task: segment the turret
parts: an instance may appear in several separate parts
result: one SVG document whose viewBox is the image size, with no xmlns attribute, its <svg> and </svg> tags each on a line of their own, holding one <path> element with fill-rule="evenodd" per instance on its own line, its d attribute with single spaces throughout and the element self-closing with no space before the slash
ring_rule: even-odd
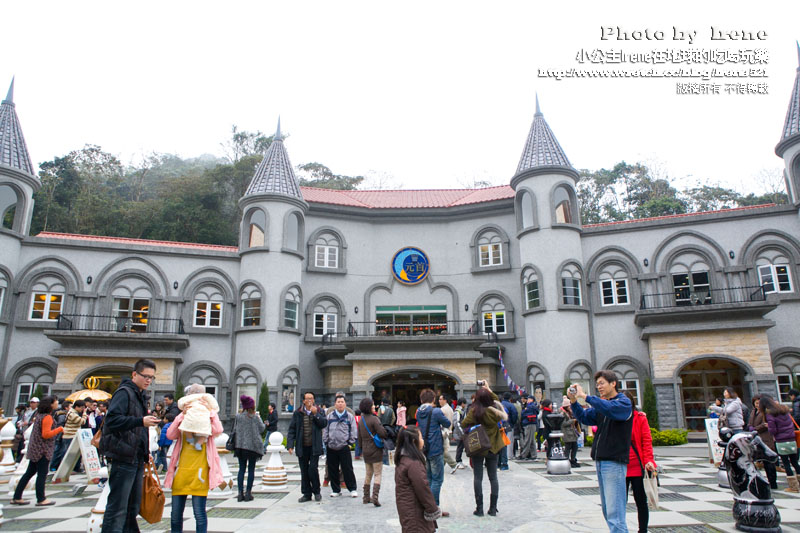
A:
<svg viewBox="0 0 800 533">
<path fill-rule="evenodd" d="M 791 201 L 796 207 L 800 207 L 800 42 L 797 46 L 798 60 L 798 67 L 788 107 L 781 138 L 775 149 L 775 153 L 784 160 L 785 168 L 784 175 L 787 193 Z"/>
</svg>

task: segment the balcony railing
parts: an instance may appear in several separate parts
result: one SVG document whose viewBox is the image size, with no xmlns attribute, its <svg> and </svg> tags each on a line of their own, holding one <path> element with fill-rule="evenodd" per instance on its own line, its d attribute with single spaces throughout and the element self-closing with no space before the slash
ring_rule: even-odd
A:
<svg viewBox="0 0 800 533">
<path fill-rule="evenodd" d="M 183 319 L 144 317 L 128 317 L 101 315 L 59 314 L 57 320 L 56 330 L 126 333 L 137 334 L 143 333 L 152 334 L 185 334 Z"/>
<path fill-rule="evenodd" d="M 690 308 L 715 304 L 730 304 L 750 302 L 761 302 L 766 301 L 766 291 L 765 286 L 745 286 L 720 289 L 704 289 L 685 287 L 677 288 L 672 292 L 666 293 L 642 294 L 640 304 L 640 310 L 685 307 Z"/>
<path fill-rule="evenodd" d="M 411 336 L 416 338 L 436 336 L 481 336 L 487 333 L 483 328 L 479 320 L 455 320 L 453 321 L 411 322 L 388 323 L 375 321 L 367 322 L 348 322 L 347 329 L 342 332 L 328 332 L 323 337 L 323 344 L 333 343 L 342 338 L 370 337 L 385 338 L 402 338 Z"/>
</svg>

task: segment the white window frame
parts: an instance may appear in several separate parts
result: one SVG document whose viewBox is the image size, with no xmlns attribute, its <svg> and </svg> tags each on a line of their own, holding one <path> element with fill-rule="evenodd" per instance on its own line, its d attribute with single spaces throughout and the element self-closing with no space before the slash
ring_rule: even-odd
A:
<svg viewBox="0 0 800 533">
<path fill-rule="evenodd" d="M 534 279 L 527 282 L 524 287 L 525 291 L 526 309 L 528 310 L 538 308 L 541 306 L 541 295 L 540 288 L 538 283 L 538 279 Z M 532 293 L 531 286 L 535 284 L 535 290 L 534 288 L 536 294 L 535 299 L 536 304 L 531 306 L 531 291 Z"/>
<path fill-rule="evenodd" d="M 791 403 L 788 397 L 788 391 L 793 388 L 793 378 L 792 374 L 786 373 L 776 373 L 776 387 L 778 391 L 778 395 L 780 403 Z M 780 387 L 785 387 L 785 390 Z M 782 381 L 786 381 L 783 384 Z"/>
<path fill-rule="evenodd" d="M 215 399 L 217 398 L 218 386 L 216 385 L 203 385 L 205 388 L 205 392 L 215 397 Z"/>
<path fill-rule="evenodd" d="M 123 297 L 113 297 L 113 305 L 112 314 L 116 319 L 121 318 L 130 320 L 130 330 L 138 332 L 146 332 L 148 323 L 149 311 L 151 303 L 149 298 L 136 298 L 132 296 L 127 296 Z M 144 307 L 137 309 L 134 308 L 137 302 L 147 302 Z M 121 307 L 122 300 L 127 300 L 128 304 L 126 308 Z M 138 317 L 133 315 L 138 313 Z M 115 326 L 117 325 L 115 320 Z"/>
<path fill-rule="evenodd" d="M 627 277 L 620 279 L 605 279 L 601 280 L 600 286 L 601 306 L 607 306 L 628 305 L 630 302 L 628 291 Z M 623 297 L 625 301 L 620 301 Z"/>
<path fill-rule="evenodd" d="M 38 292 L 33 292 L 28 316 L 30 320 L 41 321 L 54 321 L 58 318 L 48 318 L 50 314 L 54 312 L 52 303 L 54 297 L 59 297 L 57 314 L 61 314 L 63 307 L 65 293 L 57 292 L 46 292 L 36 291 Z M 45 295 L 44 306 L 42 310 L 41 309 L 42 317 L 37 319 L 33 316 L 35 311 L 34 307 L 37 300 L 37 295 Z"/>
<path fill-rule="evenodd" d="M 194 314 L 193 323 L 194 327 L 203 328 L 221 328 L 223 315 L 224 302 L 216 300 L 194 300 Z M 201 305 L 205 307 L 203 310 L 206 314 L 203 316 L 198 316 Z M 213 306 L 219 304 L 219 309 L 217 310 L 213 309 Z M 216 325 L 212 324 L 215 318 L 217 321 Z M 214 314 L 218 314 L 218 316 L 214 317 Z"/>
<path fill-rule="evenodd" d="M 261 298 L 244 298 L 241 302 L 242 313 L 241 320 L 241 327 L 255 327 L 261 325 L 261 312 L 262 308 L 261 303 Z M 248 316 L 246 312 L 258 309 L 258 314 Z M 247 320 L 254 322 L 249 324 L 246 323 Z"/>
<path fill-rule="evenodd" d="M 484 332 L 495 332 L 497 335 L 506 333 L 506 311 L 487 311 L 483 313 L 483 324 Z"/>
<path fill-rule="evenodd" d="M 581 278 L 570 277 L 562 277 L 562 301 L 563 305 L 578 306 L 582 306 L 582 295 Z M 565 293 L 568 291 L 574 291 L 574 294 L 569 295 Z M 574 283 L 574 286 L 568 286 L 566 282 Z"/>
<path fill-rule="evenodd" d="M 338 268 L 338 257 L 339 247 L 337 246 L 323 245 L 315 245 L 315 266 L 319 268 Z"/>
<path fill-rule="evenodd" d="M 284 299 L 283 314 L 283 326 L 289 328 L 298 329 L 299 311 L 299 305 L 296 301 L 288 299 Z M 287 314 L 288 310 L 294 313 L 294 318 L 290 320 Z M 288 308 L 289 305 L 293 306 L 293 310 Z"/>
<path fill-rule="evenodd" d="M 789 293 L 793 292 L 793 288 L 789 266 L 788 264 L 770 264 L 758 266 L 759 286 L 769 285 L 773 288 L 770 290 L 765 289 L 765 294 L 776 293 Z M 788 289 L 780 288 L 783 283 L 788 283 Z M 778 269 L 784 269 L 783 275 L 778 273 Z M 762 272 L 762 269 L 767 269 L 767 272 Z M 782 276 L 785 280 L 781 281 Z M 764 280 L 768 278 L 769 282 Z"/>
<path fill-rule="evenodd" d="M 5 289 L 5 287 L 0 287 L 0 318 L 2 315 L 4 305 Z"/>
<path fill-rule="evenodd" d="M 671 278 L 676 305 L 684 305 L 693 303 L 692 298 L 693 293 L 704 290 L 708 292 L 703 302 L 698 302 L 702 304 L 713 302 L 712 297 L 711 272 L 708 270 L 688 272 L 677 272 L 672 274 Z M 694 276 L 698 274 L 706 274 L 706 283 L 695 284 Z M 683 276 L 687 276 L 688 285 L 676 285 L 676 276 Z M 686 298 L 678 297 L 682 295 L 681 291 L 686 291 Z"/>
<path fill-rule="evenodd" d="M 313 337 L 321 337 L 327 333 L 336 333 L 337 329 L 337 323 L 338 317 L 336 313 L 314 313 L 314 322 Z M 322 327 L 317 327 L 319 322 Z"/>
<path fill-rule="evenodd" d="M 37 387 L 41 387 L 43 392 L 43 396 L 50 396 L 51 384 L 47 383 L 33 382 L 20 382 L 17 387 L 16 402 L 13 406 L 19 405 L 23 403 L 26 405 L 28 404 L 30 399 L 35 391 Z M 21 390 L 23 386 L 29 386 L 30 388 L 25 400 L 20 399 L 22 394 Z"/>
<path fill-rule="evenodd" d="M 480 267 L 499 266 L 503 264 L 502 243 L 497 243 L 479 244 L 479 263 Z"/>
<path fill-rule="evenodd" d="M 641 406 L 642 399 L 641 395 L 640 380 L 638 379 L 620 379 L 619 382 L 621 391 L 631 391 L 635 398 L 637 402 L 637 407 Z"/>
</svg>

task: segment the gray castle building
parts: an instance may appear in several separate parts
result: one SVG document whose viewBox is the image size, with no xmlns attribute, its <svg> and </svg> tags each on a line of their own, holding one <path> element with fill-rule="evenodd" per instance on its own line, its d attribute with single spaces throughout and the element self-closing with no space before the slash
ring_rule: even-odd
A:
<svg viewBox="0 0 800 533">
<path fill-rule="evenodd" d="M 36 388 L 62 395 L 81 389 L 88 376 L 101 377 L 102 387 L 113 389 L 138 357 L 149 357 L 158 363 L 155 395 L 174 390 L 176 383 L 201 382 L 218 398 L 224 419 L 235 413 L 239 393 L 256 396 L 265 382 L 285 422 L 304 388 L 328 399 L 340 389 L 353 401 L 384 391 L 414 407 L 418 390 L 428 386 L 468 397 L 482 378 L 501 391 L 507 389 L 497 351 L 512 379 L 521 386 L 560 399 L 566 381 L 590 387 L 595 370 L 612 368 L 641 402 L 646 379 L 654 383 L 662 427 L 701 428 L 707 405 L 729 384 L 747 399 L 759 391 L 783 398 L 800 371 L 800 290 L 797 270 L 800 260 L 800 67 L 775 153 L 784 160 L 788 203 L 605 224 L 581 225 L 575 189 L 578 175 L 537 107 L 517 170 L 507 186 L 475 190 L 338 191 L 299 187 L 279 131 L 242 198 L 241 242 L 236 247 L 51 233 L 29 234 L 34 192 L 41 186 L 27 151 L 10 90 L 0 109 L 0 264 L 0 380 L 4 409 L 26 401 Z"/>
</svg>

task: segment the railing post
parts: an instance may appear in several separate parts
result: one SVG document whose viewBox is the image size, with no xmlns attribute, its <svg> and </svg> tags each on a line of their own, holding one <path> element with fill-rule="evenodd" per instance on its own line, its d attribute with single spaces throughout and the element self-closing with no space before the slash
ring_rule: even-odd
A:
<svg viewBox="0 0 800 533">
<path fill-rule="evenodd" d="M 183 334 L 185 334 L 184 326 L 184 322 L 182 318 L 179 318 L 178 321 L 178 333 L 182 335 Z"/>
</svg>

